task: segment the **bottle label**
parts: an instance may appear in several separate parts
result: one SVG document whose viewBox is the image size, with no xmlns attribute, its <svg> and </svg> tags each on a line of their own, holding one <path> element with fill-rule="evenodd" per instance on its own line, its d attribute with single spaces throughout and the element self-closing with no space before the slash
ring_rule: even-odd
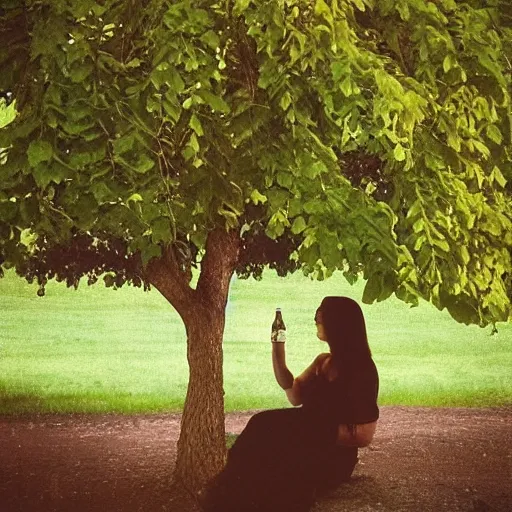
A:
<svg viewBox="0 0 512 512">
<path fill-rule="evenodd" d="M 275 342 L 280 343 L 285 343 L 286 341 L 286 331 L 282 329 L 279 329 L 276 334 L 275 338 Z"/>
</svg>

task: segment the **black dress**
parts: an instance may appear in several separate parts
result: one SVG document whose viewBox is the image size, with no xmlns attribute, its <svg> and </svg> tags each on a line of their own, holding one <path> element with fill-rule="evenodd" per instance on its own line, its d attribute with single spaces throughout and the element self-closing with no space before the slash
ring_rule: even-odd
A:
<svg viewBox="0 0 512 512">
<path fill-rule="evenodd" d="M 356 424 L 372 422 L 378 419 L 379 411 L 377 406 L 378 376 L 374 362 L 370 359 L 357 366 L 357 371 L 352 370 L 330 382 L 321 374 L 311 380 L 302 392 L 303 407 L 264 411 L 253 416 L 230 450 L 225 468 L 212 482 L 206 494 L 203 506 L 204 512 L 306 512 L 311 508 L 316 496 L 350 478 L 357 461 L 357 448 L 336 445 L 339 424 Z"/>
</svg>

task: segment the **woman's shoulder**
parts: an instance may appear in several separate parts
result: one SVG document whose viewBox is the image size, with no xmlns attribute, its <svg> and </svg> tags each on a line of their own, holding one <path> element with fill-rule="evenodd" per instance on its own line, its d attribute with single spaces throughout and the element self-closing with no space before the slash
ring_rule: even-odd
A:
<svg viewBox="0 0 512 512">
<path fill-rule="evenodd" d="M 331 354 L 328 352 L 321 352 L 323 353 L 317 355 L 314 360 L 313 363 L 317 368 L 322 368 L 327 362 L 331 358 Z"/>
<path fill-rule="evenodd" d="M 324 362 L 331 357 L 331 354 L 329 353 L 321 353 L 315 358 L 315 362 L 319 363 L 323 363 Z"/>
</svg>

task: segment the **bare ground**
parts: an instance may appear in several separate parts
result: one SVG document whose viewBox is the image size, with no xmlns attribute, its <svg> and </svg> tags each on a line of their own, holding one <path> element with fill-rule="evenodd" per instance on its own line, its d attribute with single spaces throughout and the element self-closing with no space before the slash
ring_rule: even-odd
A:
<svg viewBox="0 0 512 512">
<path fill-rule="evenodd" d="M 98 511 L 119 512 L 190 512 L 184 505 L 178 505 L 169 484 L 175 458 L 180 415 L 130 416 L 109 415 L 101 416 L 53 416 L 0 417 L 0 512 Z M 512 512 L 512 407 L 491 409 L 451 409 L 382 407 L 378 430 L 372 446 L 360 451 L 360 461 L 351 481 L 317 503 L 312 512 L 381 511 L 435 511 Z M 227 414 L 226 431 L 237 433 L 242 430 L 251 414 Z"/>
</svg>

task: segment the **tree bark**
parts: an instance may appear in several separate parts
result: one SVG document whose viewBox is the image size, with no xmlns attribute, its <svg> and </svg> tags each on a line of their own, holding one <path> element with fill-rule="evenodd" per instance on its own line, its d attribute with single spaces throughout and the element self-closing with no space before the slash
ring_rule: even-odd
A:
<svg viewBox="0 0 512 512">
<path fill-rule="evenodd" d="M 189 286 L 190 276 L 180 265 L 171 246 L 166 250 L 162 258 L 151 261 L 146 273 L 150 281 L 176 309 L 184 321 L 187 334 L 187 356 L 189 367 L 189 383 L 181 423 L 181 430 L 178 442 L 177 458 L 174 476 L 174 484 L 185 488 L 192 497 L 196 498 L 207 482 L 224 467 L 226 453 L 224 420 L 223 360 L 222 344 L 225 321 L 225 311 L 231 278 L 237 262 L 240 241 L 237 232 L 217 229 L 209 233 L 205 254 L 201 262 L 200 276 L 195 290 Z"/>
<path fill-rule="evenodd" d="M 189 383 L 181 423 L 181 430 L 178 442 L 177 457 L 174 479 L 176 483 L 185 487 L 193 495 L 197 495 L 207 482 L 211 478 L 222 469 L 225 461 L 224 396 L 222 366 L 223 362 L 222 343 L 225 316 L 223 311 L 217 310 L 216 312 L 198 307 L 187 323 L 187 355 L 189 366 Z"/>
</svg>

